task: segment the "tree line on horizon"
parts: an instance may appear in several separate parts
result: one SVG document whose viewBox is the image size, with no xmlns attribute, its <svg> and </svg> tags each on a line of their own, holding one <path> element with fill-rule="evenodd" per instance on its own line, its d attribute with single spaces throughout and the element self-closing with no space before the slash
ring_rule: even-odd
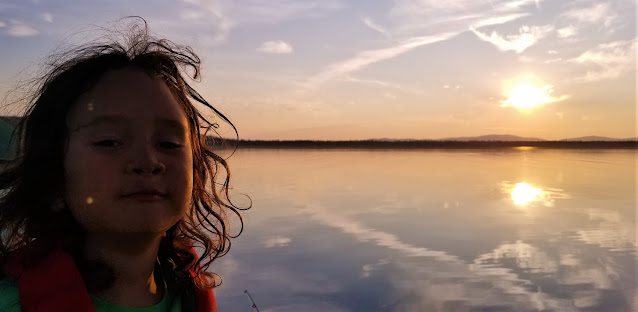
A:
<svg viewBox="0 0 638 312">
<path fill-rule="evenodd" d="M 369 148 L 392 149 L 463 148 L 514 148 L 519 147 L 542 148 L 569 148 L 584 149 L 588 148 L 605 149 L 638 149 L 638 141 L 635 140 L 631 141 L 495 141 L 431 140 L 351 140 L 338 141 L 318 140 L 241 140 L 207 137 L 206 144 L 214 148 L 325 148 Z"/>
</svg>

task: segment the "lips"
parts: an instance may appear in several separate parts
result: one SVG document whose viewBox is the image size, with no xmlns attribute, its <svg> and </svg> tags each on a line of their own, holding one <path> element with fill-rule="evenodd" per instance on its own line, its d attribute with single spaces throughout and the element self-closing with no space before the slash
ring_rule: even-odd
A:
<svg viewBox="0 0 638 312">
<path fill-rule="evenodd" d="M 140 189 L 142 190 L 137 190 L 126 194 L 122 196 L 123 198 L 146 202 L 157 201 L 165 199 L 167 193 L 154 189 Z"/>
</svg>

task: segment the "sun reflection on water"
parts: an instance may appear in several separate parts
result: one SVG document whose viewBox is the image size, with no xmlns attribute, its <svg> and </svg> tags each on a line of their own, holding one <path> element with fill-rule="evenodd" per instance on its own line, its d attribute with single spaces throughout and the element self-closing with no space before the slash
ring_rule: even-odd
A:
<svg viewBox="0 0 638 312">
<path fill-rule="evenodd" d="M 527 205 L 531 202 L 539 199 L 543 195 L 543 191 L 539 188 L 534 187 L 525 182 L 521 182 L 516 184 L 514 188 L 511 192 L 511 197 L 516 205 L 521 206 Z"/>
<path fill-rule="evenodd" d="M 527 207 L 533 204 L 538 204 L 549 207 L 553 206 L 556 199 L 564 199 L 571 198 L 560 189 L 544 188 L 524 181 L 516 183 L 511 183 L 507 181 L 501 182 L 501 191 L 509 196 L 514 204 L 518 207 Z"/>
</svg>

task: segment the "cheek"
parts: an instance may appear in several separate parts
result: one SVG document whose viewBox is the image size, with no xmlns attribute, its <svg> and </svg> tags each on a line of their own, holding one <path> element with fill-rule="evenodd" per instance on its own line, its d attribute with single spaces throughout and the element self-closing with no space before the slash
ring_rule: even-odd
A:
<svg viewBox="0 0 638 312">
<path fill-rule="evenodd" d="M 181 189 L 182 189 L 189 202 L 191 198 L 192 194 L 193 184 L 193 164 L 192 157 L 187 157 L 185 161 L 180 164 L 177 171 L 180 177 L 179 177 Z"/>
<path fill-rule="evenodd" d="M 103 161 L 93 155 L 89 151 L 70 145 L 66 155 L 64 164 L 65 172 L 65 198 L 67 203 L 72 210 L 76 208 L 80 209 L 88 204 L 92 204 L 105 199 L 105 191 L 111 190 L 115 183 L 113 175 L 115 168 L 110 167 L 109 162 Z"/>
</svg>

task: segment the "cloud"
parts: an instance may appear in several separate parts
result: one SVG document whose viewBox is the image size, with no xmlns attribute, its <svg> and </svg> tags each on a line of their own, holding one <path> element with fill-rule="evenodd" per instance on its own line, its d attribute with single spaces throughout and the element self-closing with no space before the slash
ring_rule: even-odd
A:
<svg viewBox="0 0 638 312">
<path fill-rule="evenodd" d="M 8 35 L 16 37 L 25 37 L 37 35 L 39 31 L 19 21 L 12 21 L 6 32 Z"/>
<path fill-rule="evenodd" d="M 482 1 L 464 0 L 395 0 L 395 5 L 391 11 L 391 14 L 396 15 L 408 16 L 411 15 L 423 15 L 438 11 L 456 12 L 457 11 L 474 7 L 480 6 Z"/>
<path fill-rule="evenodd" d="M 574 59 L 572 59 L 572 62 L 595 67 L 595 70 L 590 70 L 583 76 L 576 79 L 577 81 L 586 82 L 591 82 L 617 78 L 623 74 L 634 69 L 635 64 L 636 44 L 636 38 L 630 40 L 622 41 L 622 40 L 598 45 L 597 47 L 583 53 Z"/>
<path fill-rule="evenodd" d="M 471 23 L 470 29 L 475 28 L 480 28 L 486 26 L 497 25 L 504 24 L 530 15 L 527 13 L 517 13 L 515 14 L 500 15 L 483 18 L 475 22 Z"/>
<path fill-rule="evenodd" d="M 343 77 L 343 81 L 362 83 L 369 84 L 377 86 L 388 87 L 398 89 L 403 89 L 402 85 L 385 81 L 369 79 L 361 79 L 348 76 L 347 77 Z"/>
<path fill-rule="evenodd" d="M 263 43 L 257 50 L 258 51 L 269 53 L 280 54 L 288 54 L 293 52 L 293 49 L 291 45 L 284 41 L 279 40 L 277 41 L 268 41 Z"/>
<path fill-rule="evenodd" d="M 196 21 L 200 20 L 205 17 L 205 13 L 201 11 L 195 10 L 182 10 L 179 14 L 179 15 L 182 20 L 189 21 Z"/>
<path fill-rule="evenodd" d="M 557 36 L 560 38 L 568 38 L 573 36 L 577 34 L 578 33 L 578 29 L 575 27 L 571 25 L 570 26 L 564 27 L 557 30 Z"/>
<path fill-rule="evenodd" d="M 387 92 L 383 94 L 384 97 L 390 99 L 390 100 L 394 100 L 398 98 L 397 97 L 396 95 L 392 93 Z"/>
<path fill-rule="evenodd" d="M 517 9 L 521 8 L 534 4 L 536 8 L 540 8 L 540 0 L 515 0 L 517 1 L 506 2 L 503 4 L 503 8 L 508 9 Z"/>
<path fill-rule="evenodd" d="M 362 17 L 361 19 L 364 24 L 371 29 L 387 37 L 391 37 L 391 34 L 384 28 L 378 25 L 371 20 L 371 18 L 367 17 Z"/>
<path fill-rule="evenodd" d="M 600 4 L 595 4 L 590 7 L 574 9 L 563 14 L 564 17 L 583 23 L 597 24 L 601 24 L 607 27 L 611 26 L 618 16 L 610 9 L 609 3 L 598 3 Z"/>
<path fill-rule="evenodd" d="M 43 13 L 42 16 L 43 20 L 47 22 L 51 23 L 53 22 L 53 18 L 51 14 L 49 13 Z"/>
<path fill-rule="evenodd" d="M 179 15 L 182 20 L 193 23 L 200 23 L 199 27 L 207 30 L 210 34 L 213 44 L 218 44 L 226 40 L 231 30 L 236 24 L 227 14 L 228 6 L 226 1 L 187 0 L 183 0 L 181 1 L 196 6 L 196 9 L 185 9 L 181 10 Z"/>
<path fill-rule="evenodd" d="M 6 27 L 6 23 L 5 23 L 2 21 L 0 21 L 0 28 Z"/>
<path fill-rule="evenodd" d="M 421 46 L 449 39 L 459 34 L 450 32 L 429 36 L 415 37 L 404 40 L 395 46 L 380 49 L 363 51 L 359 53 L 354 57 L 341 62 L 335 63 L 328 66 L 321 72 L 309 78 L 305 83 L 306 87 L 315 87 L 331 79 L 347 75 L 347 74 L 361 69 L 371 64 L 384 60 L 392 58 Z"/>
<path fill-rule="evenodd" d="M 538 4 L 539 1 L 529 0 L 400 0 L 395 0 L 394 5 L 389 13 L 389 19 L 394 22 L 393 27 L 389 30 L 376 24 L 369 18 L 361 18 L 364 24 L 374 30 L 388 36 L 403 38 L 397 39 L 393 46 L 362 51 L 350 58 L 324 66 L 323 70 L 305 80 L 301 85 L 306 88 L 315 88 L 329 80 L 346 76 L 350 73 L 360 70 L 372 64 L 395 57 L 419 47 L 438 42 L 448 40 L 468 30 L 468 27 L 480 27 L 507 23 L 529 15 L 530 14 L 519 10 L 529 4 Z M 432 33 L 432 25 L 436 25 L 437 33 Z M 542 31 L 546 28 L 536 27 L 533 31 Z M 451 14 L 442 14 L 445 12 L 451 12 Z M 415 36 L 414 32 L 419 32 Z"/>
<path fill-rule="evenodd" d="M 241 0 L 180 0 L 191 7 L 183 7 L 180 19 L 192 22 L 197 22 L 200 28 L 213 33 L 213 43 L 224 43 L 233 28 L 241 25 L 274 24 L 293 19 L 321 16 L 327 12 L 344 8 L 343 4 L 336 0 L 315 1 L 307 0 L 279 0 L 263 1 Z"/>
<path fill-rule="evenodd" d="M 553 26 L 549 25 L 541 26 L 534 26 L 530 27 L 525 25 L 519 28 L 519 35 L 512 35 L 505 37 L 494 31 L 489 35 L 481 32 L 474 28 L 469 29 L 482 40 L 494 44 L 500 51 L 514 51 L 517 53 L 521 53 L 525 50 L 533 45 L 541 39 L 547 36 L 553 30 Z"/>
<path fill-rule="evenodd" d="M 263 242 L 264 248 L 282 247 L 287 246 L 291 241 L 291 239 L 286 237 L 275 237 L 267 239 Z"/>
<path fill-rule="evenodd" d="M 523 13 L 527 15 L 530 12 L 525 12 L 531 5 L 540 6 L 540 1 L 532 0 L 394 0 L 395 4 L 388 14 L 401 26 L 397 27 L 402 30 L 419 28 L 423 30 L 434 24 L 445 23 L 453 21 L 466 21 L 472 19 L 480 19 L 482 20 L 504 14 L 506 15 Z M 468 24 L 463 25 L 467 28 Z"/>
</svg>

